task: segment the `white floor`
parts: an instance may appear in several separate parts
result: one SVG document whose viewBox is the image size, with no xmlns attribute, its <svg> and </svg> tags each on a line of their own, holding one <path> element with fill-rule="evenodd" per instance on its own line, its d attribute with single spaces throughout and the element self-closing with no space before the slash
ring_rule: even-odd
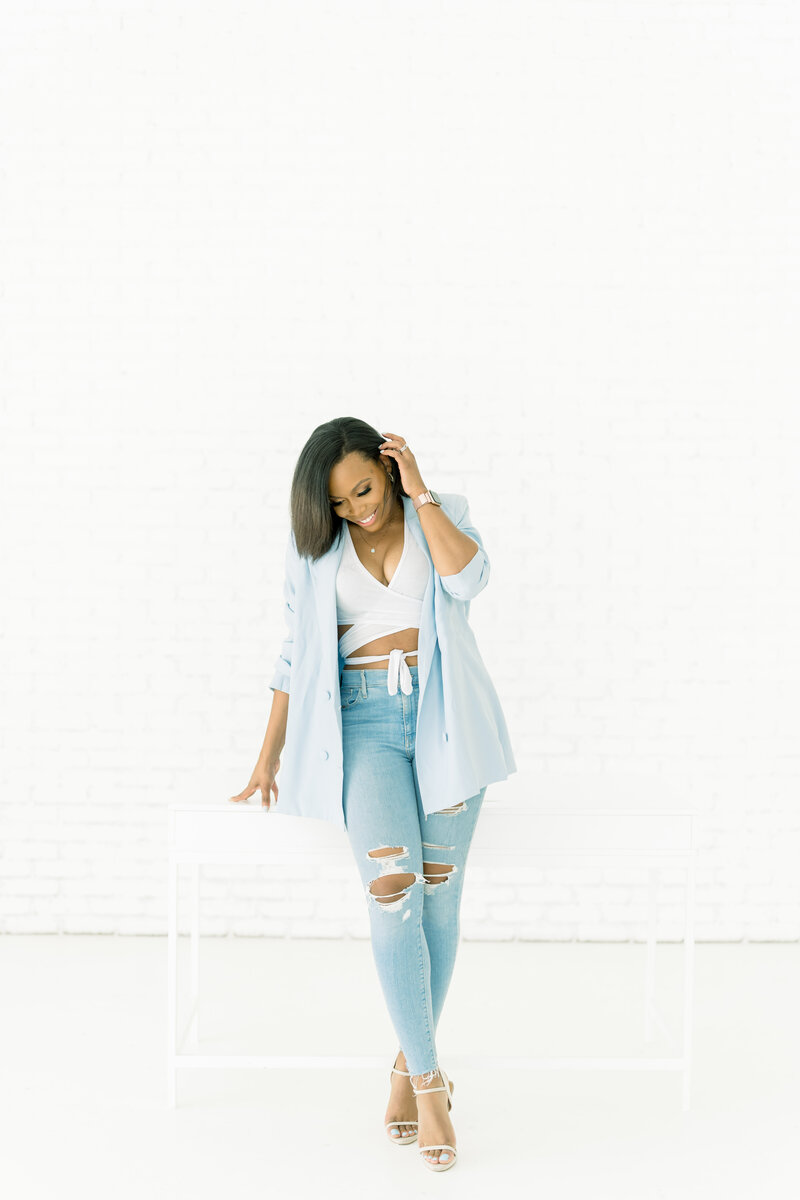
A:
<svg viewBox="0 0 800 1200">
<path fill-rule="evenodd" d="M 459 1162 L 446 1174 L 427 1172 L 414 1148 L 390 1146 L 383 1131 L 389 1071 L 396 1048 L 367 942 L 202 939 L 201 1051 L 385 1055 L 385 1070 L 181 1069 L 175 1110 L 167 1107 L 166 1036 L 166 938 L 7 936 L 0 938 L 0 1048 L 2 1053 L 0 1182 L 12 1200 L 72 1196 L 125 1200 L 332 1196 L 434 1196 L 453 1189 L 469 1199 L 524 1188 L 524 1196 L 626 1200 L 766 1197 L 781 1200 L 800 1197 L 800 1063 L 798 1025 L 800 950 L 797 944 L 701 944 L 696 947 L 694 1061 L 691 1111 L 682 1113 L 678 1072 L 552 1070 L 490 1071 L 451 1066 Z M 672 1054 L 661 1038 L 645 1044 L 641 1024 L 644 948 L 637 945 L 463 942 L 438 1037 L 440 1059 L 467 1053 L 585 1055 Z M 661 1005 L 676 1031 L 680 1016 L 680 945 L 658 946 L 657 985 Z M 182 999 L 188 982 L 188 941 L 181 937 Z"/>
</svg>

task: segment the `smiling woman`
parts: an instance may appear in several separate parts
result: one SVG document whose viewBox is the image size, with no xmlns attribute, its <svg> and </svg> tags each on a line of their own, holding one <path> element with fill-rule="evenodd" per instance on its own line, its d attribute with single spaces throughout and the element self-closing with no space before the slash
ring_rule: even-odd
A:
<svg viewBox="0 0 800 1200">
<path fill-rule="evenodd" d="M 299 456 L 292 482 L 284 593 L 288 631 L 272 677 L 273 706 L 261 754 L 248 787 L 234 800 L 245 799 L 259 787 L 268 810 L 282 753 L 280 811 L 332 821 L 346 830 L 365 891 L 375 963 L 401 1049 L 391 1073 L 393 1084 L 385 1119 L 387 1135 L 398 1145 L 417 1140 L 430 1169 L 445 1170 L 456 1162 L 455 1133 L 449 1115 L 451 1086 L 438 1064 L 435 1034 L 453 970 L 459 938 L 459 912 L 467 856 L 488 784 L 506 778 L 516 767 L 501 706 L 468 622 L 470 601 L 489 583 L 489 560 L 464 495 L 429 492 L 404 437 L 381 433 L 357 418 L 338 418 L 315 429 Z"/>
<path fill-rule="evenodd" d="M 316 561 L 325 554 L 342 534 L 344 522 L 369 530 L 370 534 L 386 533 L 402 514 L 402 483 L 389 455 L 381 455 L 379 448 L 384 439 L 374 427 L 356 418 L 339 418 L 316 428 L 304 446 L 296 464 L 291 486 L 290 517 L 298 554 Z M 374 511 L 376 516 L 369 526 L 358 525 Z M 379 544 L 376 536 L 376 553 Z"/>
</svg>

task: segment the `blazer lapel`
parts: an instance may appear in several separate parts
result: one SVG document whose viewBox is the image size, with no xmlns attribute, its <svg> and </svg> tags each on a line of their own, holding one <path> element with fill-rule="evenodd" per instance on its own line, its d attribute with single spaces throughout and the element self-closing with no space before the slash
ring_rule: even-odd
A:
<svg viewBox="0 0 800 1200">
<path fill-rule="evenodd" d="M 323 651 L 328 659 L 328 668 L 332 677 L 338 677 L 338 628 L 336 618 L 336 601 L 335 582 L 344 547 L 343 530 L 330 548 L 313 566 L 310 571 L 315 597 L 315 605 L 319 630 L 322 636 Z"/>
<path fill-rule="evenodd" d="M 410 497 L 403 495 L 403 502 L 407 524 L 429 562 L 428 581 L 423 599 L 418 639 L 419 691 L 419 704 L 421 710 L 436 641 L 434 601 L 434 568 L 431 554 L 421 526 L 417 512 Z"/>
</svg>

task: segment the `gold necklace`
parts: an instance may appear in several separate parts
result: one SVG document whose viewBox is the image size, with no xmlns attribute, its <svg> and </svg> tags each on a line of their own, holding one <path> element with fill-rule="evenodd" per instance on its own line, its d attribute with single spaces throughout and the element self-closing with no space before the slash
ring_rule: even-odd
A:
<svg viewBox="0 0 800 1200">
<path fill-rule="evenodd" d="M 368 544 L 368 542 L 364 535 L 362 530 L 357 525 L 355 522 L 351 522 L 351 525 L 354 525 L 359 528 L 360 537 L 365 544 Z M 395 523 L 394 517 L 385 530 L 382 530 L 382 534 L 378 536 L 381 536 L 385 533 L 389 531 Z M 375 554 L 375 547 L 371 545 L 370 549 L 371 553 Z"/>
</svg>

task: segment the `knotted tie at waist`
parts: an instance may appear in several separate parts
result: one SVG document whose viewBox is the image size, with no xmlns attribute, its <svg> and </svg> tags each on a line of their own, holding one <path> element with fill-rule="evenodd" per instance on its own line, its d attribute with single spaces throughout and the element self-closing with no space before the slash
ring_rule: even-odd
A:
<svg viewBox="0 0 800 1200">
<path fill-rule="evenodd" d="M 399 682 L 402 693 L 408 695 L 413 691 L 413 683 L 409 667 L 405 660 L 407 656 L 417 655 L 417 650 L 404 651 L 396 648 L 389 653 L 387 688 L 390 695 L 397 694 Z M 346 664 L 357 664 L 382 661 L 387 658 L 386 654 L 372 656 L 348 658 L 344 660 Z"/>
</svg>

